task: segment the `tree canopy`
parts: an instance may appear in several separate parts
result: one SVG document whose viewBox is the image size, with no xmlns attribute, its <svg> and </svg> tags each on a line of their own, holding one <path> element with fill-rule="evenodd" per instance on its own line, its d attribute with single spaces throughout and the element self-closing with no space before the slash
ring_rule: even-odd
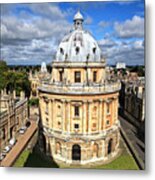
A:
<svg viewBox="0 0 155 180">
<path fill-rule="evenodd" d="M 28 74 L 26 72 L 22 72 L 18 71 L 18 72 L 9 71 L 7 65 L 5 61 L 0 61 L 0 90 L 6 88 L 7 91 L 13 92 L 13 90 L 16 90 L 17 95 L 21 94 L 20 93 L 20 91 L 24 91 L 26 96 L 29 97 L 30 95 L 31 87 L 30 82 L 28 78 Z"/>
</svg>

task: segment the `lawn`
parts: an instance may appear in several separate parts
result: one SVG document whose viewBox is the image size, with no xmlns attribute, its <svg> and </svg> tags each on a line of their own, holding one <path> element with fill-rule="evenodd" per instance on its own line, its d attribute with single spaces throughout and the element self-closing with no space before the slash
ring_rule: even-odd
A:
<svg viewBox="0 0 155 180">
<path fill-rule="evenodd" d="M 36 152 L 35 151 L 31 152 L 30 150 L 26 150 L 22 152 L 22 153 L 16 161 L 14 165 L 14 167 L 45 167 L 54 168 L 58 168 L 58 165 L 54 162 L 51 160 L 52 161 L 46 160 Z"/>
<path fill-rule="evenodd" d="M 17 160 L 14 165 L 14 167 L 44 167 L 55 168 L 59 168 L 59 167 L 54 161 L 45 159 L 45 158 L 38 153 L 39 152 L 34 151 L 32 152 L 28 150 L 25 150 L 20 156 Z M 99 169 L 104 169 L 121 170 L 137 170 L 139 169 L 133 158 L 129 153 L 126 148 L 125 148 L 123 143 L 121 141 L 121 144 L 122 154 L 117 158 L 113 161 L 111 163 L 97 166 L 90 168 Z M 70 166 L 69 168 L 86 168 L 88 167 L 74 166 L 75 167 Z M 66 167 L 62 165 L 61 168 L 68 168 Z"/>
<path fill-rule="evenodd" d="M 25 150 L 25 152 L 24 150 L 18 159 L 17 159 L 14 165 L 14 167 L 23 167 L 27 160 L 29 155 L 30 155 L 31 152 L 29 150 Z"/>
<path fill-rule="evenodd" d="M 121 170 L 137 170 L 139 169 L 137 165 L 134 160 L 129 153 L 125 152 L 123 152 L 118 158 L 111 162 L 111 163 L 95 167 L 95 169 L 106 169 Z"/>
</svg>

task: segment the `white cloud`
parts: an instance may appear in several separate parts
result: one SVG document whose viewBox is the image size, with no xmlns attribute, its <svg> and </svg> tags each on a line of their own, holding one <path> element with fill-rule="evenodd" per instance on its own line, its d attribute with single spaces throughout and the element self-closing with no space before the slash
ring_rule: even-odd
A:
<svg viewBox="0 0 155 180">
<path fill-rule="evenodd" d="M 112 47 L 112 46 L 116 45 L 116 42 L 111 39 L 105 38 L 103 39 L 98 42 L 100 46 L 108 47 Z"/>
<path fill-rule="evenodd" d="M 109 24 L 110 23 L 105 21 L 101 21 L 97 24 L 101 27 L 104 28 L 108 26 Z"/>
<path fill-rule="evenodd" d="M 86 25 L 90 25 L 93 21 L 93 19 L 89 16 L 87 16 L 84 22 Z"/>
<path fill-rule="evenodd" d="M 144 35 L 144 18 L 143 18 L 139 16 L 133 16 L 133 18 L 131 19 L 129 19 L 122 23 L 118 22 L 115 22 L 114 27 L 115 30 L 117 35 L 122 38 L 140 37 L 143 37 Z"/>
<path fill-rule="evenodd" d="M 18 16 L 11 14 L 8 9 L 6 15 L 4 10 L 1 18 L 1 58 L 12 64 L 17 63 L 21 64 L 26 63 L 30 64 L 33 63 L 39 63 L 42 61 L 47 61 L 47 62 L 51 61 L 56 51 L 56 46 L 57 48 L 59 42 L 62 38 L 71 28 L 71 26 L 66 19 L 67 13 L 62 12 L 57 5 L 53 6 L 49 4 L 43 4 L 33 4 L 25 5 L 33 12 L 29 13 L 28 11 L 21 11 Z M 4 9 L 7 9 L 5 4 Z M 2 8 L 3 9 L 3 5 Z"/>
<path fill-rule="evenodd" d="M 104 58 L 105 57 L 108 64 L 115 64 L 115 63 L 120 61 L 124 62 L 128 65 L 131 65 L 144 64 L 144 41 L 142 40 L 128 41 L 114 40 L 108 39 L 104 39 L 99 41 L 100 46 L 103 53 Z"/>
</svg>

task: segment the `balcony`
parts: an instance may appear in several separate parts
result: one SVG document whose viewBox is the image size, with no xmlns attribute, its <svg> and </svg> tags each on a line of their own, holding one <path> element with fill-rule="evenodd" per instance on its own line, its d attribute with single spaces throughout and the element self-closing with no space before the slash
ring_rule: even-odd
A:
<svg viewBox="0 0 155 180">
<path fill-rule="evenodd" d="M 116 92 L 120 90 L 121 86 L 120 82 L 118 81 L 114 82 L 110 82 L 102 83 L 99 84 L 95 83 L 88 84 L 82 83 L 66 84 L 58 82 L 46 84 L 47 83 L 42 84 L 39 88 L 39 91 L 50 93 L 61 94 L 89 94 L 104 94 Z"/>
</svg>

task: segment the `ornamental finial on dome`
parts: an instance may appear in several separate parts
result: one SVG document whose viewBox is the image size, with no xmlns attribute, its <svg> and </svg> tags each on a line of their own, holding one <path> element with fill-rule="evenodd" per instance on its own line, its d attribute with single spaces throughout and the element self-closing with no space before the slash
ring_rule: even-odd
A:
<svg viewBox="0 0 155 180">
<path fill-rule="evenodd" d="M 82 15 L 79 10 L 78 11 L 75 15 L 74 17 L 74 21 L 77 20 L 84 20 Z"/>
<path fill-rule="evenodd" d="M 80 12 L 79 10 L 75 15 L 74 18 L 74 26 L 77 31 L 77 29 L 82 30 L 83 28 L 82 26 L 84 19 L 81 13 Z"/>
</svg>

